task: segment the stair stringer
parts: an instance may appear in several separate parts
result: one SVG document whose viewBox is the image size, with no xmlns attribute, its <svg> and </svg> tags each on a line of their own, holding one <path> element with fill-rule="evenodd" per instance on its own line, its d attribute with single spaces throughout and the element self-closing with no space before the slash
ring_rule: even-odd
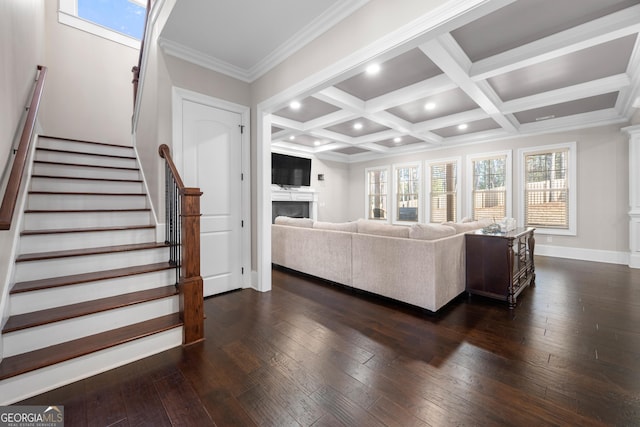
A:
<svg viewBox="0 0 640 427">
<path fill-rule="evenodd" d="M 26 170 L 24 174 L 18 194 L 18 198 L 14 212 L 14 218 L 12 228 L 5 232 L 0 232 L 0 247 L 4 253 L 8 253 L 6 258 L 0 256 L 0 278 L 4 278 L 0 294 L 0 363 L 4 356 L 2 328 L 8 319 L 10 311 L 11 311 L 9 293 L 14 280 L 16 268 L 16 259 L 18 255 L 20 232 L 23 228 L 24 212 L 27 200 L 27 194 L 31 184 L 30 180 L 33 168 L 33 162 L 35 150 L 39 136 L 35 133 L 30 147 L 26 162 Z"/>
</svg>

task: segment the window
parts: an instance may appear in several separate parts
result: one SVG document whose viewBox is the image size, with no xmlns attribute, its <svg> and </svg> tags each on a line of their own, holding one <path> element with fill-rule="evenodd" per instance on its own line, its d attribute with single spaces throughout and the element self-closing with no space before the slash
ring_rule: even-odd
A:
<svg viewBox="0 0 640 427">
<path fill-rule="evenodd" d="M 471 215 L 473 219 L 489 218 L 494 221 L 499 221 L 505 217 L 511 217 L 511 151 L 498 153 L 493 153 L 468 159 L 470 164 L 471 194 Z"/>
<path fill-rule="evenodd" d="M 389 172 L 388 168 L 370 168 L 366 170 L 367 194 L 367 199 L 366 216 L 368 219 L 388 221 L 388 209 L 387 205 L 388 195 L 388 186 Z"/>
<path fill-rule="evenodd" d="M 399 221 L 418 222 L 420 217 L 419 207 L 420 203 L 419 191 L 420 185 L 420 169 L 419 165 L 399 165 L 394 167 L 395 183 L 395 204 L 394 221 Z"/>
<path fill-rule="evenodd" d="M 59 22 L 119 43 L 135 48 L 139 48 L 144 29 L 144 25 L 146 17 L 146 0 L 60 0 L 58 17 Z"/>
<path fill-rule="evenodd" d="M 525 225 L 535 227 L 540 231 L 559 234 L 575 234 L 575 143 L 539 147 L 520 151 L 521 168 L 523 175 L 523 189 L 521 215 Z"/>
<path fill-rule="evenodd" d="M 428 170 L 427 187 L 429 196 L 429 200 L 427 206 L 429 221 L 433 223 L 440 223 L 448 221 L 455 221 L 459 220 L 458 211 L 460 204 L 458 186 L 458 174 L 460 159 L 451 159 L 429 162 L 427 165 Z"/>
</svg>

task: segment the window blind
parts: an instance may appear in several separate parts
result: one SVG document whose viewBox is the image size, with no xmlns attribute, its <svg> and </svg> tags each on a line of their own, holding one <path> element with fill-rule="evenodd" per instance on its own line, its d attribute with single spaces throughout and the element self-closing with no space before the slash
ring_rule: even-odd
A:
<svg viewBox="0 0 640 427">
<path fill-rule="evenodd" d="M 525 155 L 525 219 L 526 225 L 553 228 L 569 229 L 569 212 L 568 163 L 568 149 L 541 153 L 534 153 Z"/>
</svg>

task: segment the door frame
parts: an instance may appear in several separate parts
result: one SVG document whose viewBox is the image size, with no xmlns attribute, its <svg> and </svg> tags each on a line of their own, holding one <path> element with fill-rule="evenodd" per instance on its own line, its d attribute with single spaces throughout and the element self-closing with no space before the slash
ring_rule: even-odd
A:
<svg viewBox="0 0 640 427">
<path fill-rule="evenodd" d="M 189 101 L 201 104 L 217 109 L 240 114 L 241 118 L 241 123 L 244 127 L 241 137 L 241 171 L 243 178 L 241 182 L 241 206 L 240 219 L 244 225 L 240 230 L 241 240 L 241 259 L 240 264 L 244 271 L 241 278 L 241 284 L 243 288 L 251 287 L 256 288 L 252 281 L 251 260 L 251 216 L 250 185 L 251 181 L 250 154 L 250 108 L 245 106 L 175 86 L 172 86 L 172 125 L 173 157 L 176 167 L 181 174 L 184 169 L 182 152 L 183 148 L 183 112 L 182 107 L 183 101 Z"/>
</svg>

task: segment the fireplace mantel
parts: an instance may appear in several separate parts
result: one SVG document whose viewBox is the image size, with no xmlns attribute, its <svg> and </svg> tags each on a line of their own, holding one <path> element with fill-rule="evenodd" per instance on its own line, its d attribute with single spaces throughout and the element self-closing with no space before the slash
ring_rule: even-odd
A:
<svg viewBox="0 0 640 427">
<path fill-rule="evenodd" d="M 294 202 L 309 203 L 309 214 L 311 219 L 316 220 L 317 218 L 318 194 L 312 187 L 298 187 L 287 189 L 282 188 L 278 186 L 272 186 L 271 197 L 272 202 Z"/>
</svg>

